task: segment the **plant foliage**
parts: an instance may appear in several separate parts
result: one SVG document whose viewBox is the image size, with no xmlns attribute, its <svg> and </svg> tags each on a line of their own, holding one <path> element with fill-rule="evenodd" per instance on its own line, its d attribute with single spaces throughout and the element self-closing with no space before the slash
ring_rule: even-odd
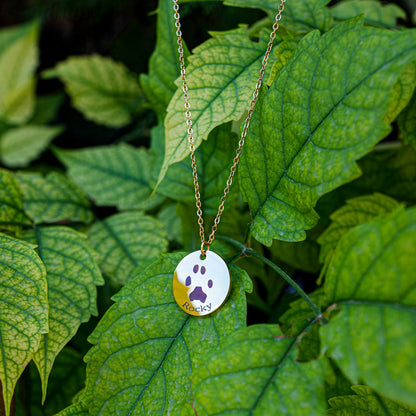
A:
<svg viewBox="0 0 416 416">
<path fill-rule="evenodd" d="M 407 11 L 393 3 L 370 1 L 287 0 L 238 168 L 212 248 L 227 261 L 233 284 L 226 304 L 210 316 L 189 316 L 178 307 L 172 294 L 172 277 L 177 264 L 188 253 L 200 248 L 175 25 L 171 0 L 159 0 L 155 21 L 156 42 L 152 53 L 148 39 L 118 32 L 119 49 L 45 59 L 43 30 L 48 30 L 48 18 L 0 29 L 0 391 L 0 413 L 9 416 L 96 416 L 100 415 L 227 416 L 416 415 L 416 124 L 416 34 Z M 201 197 L 206 231 L 211 227 L 233 162 L 241 128 L 259 72 L 277 6 L 275 1 L 227 0 L 223 2 L 181 2 L 183 37 L 193 49 L 184 48 Z M 216 29 L 205 34 L 204 19 L 218 14 Z M 125 0 L 104 8 L 102 14 L 125 7 L 133 7 Z M 132 56 L 148 61 L 147 71 L 136 70 Z M 76 6 L 87 12 L 92 6 L 92 0 Z M 232 25 L 229 16 L 249 24 Z"/>
</svg>

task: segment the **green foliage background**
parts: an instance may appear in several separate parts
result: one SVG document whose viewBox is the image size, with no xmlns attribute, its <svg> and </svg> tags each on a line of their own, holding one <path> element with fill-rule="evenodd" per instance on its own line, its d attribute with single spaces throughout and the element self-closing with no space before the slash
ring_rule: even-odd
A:
<svg viewBox="0 0 416 416">
<path fill-rule="evenodd" d="M 171 0 L 140 6 L 128 0 L 115 2 L 36 1 L 15 19 L 9 19 L 16 6 L 6 1 L 0 34 L 0 342 L 1 415 L 128 415 L 223 416 L 416 415 L 416 91 L 416 35 L 413 2 L 387 3 L 368 1 L 288 0 L 248 134 L 238 172 L 212 249 L 222 255 L 231 270 L 232 289 L 227 303 L 212 316 L 198 318 L 185 314 L 174 302 L 171 285 L 173 271 L 183 255 L 200 247 L 195 208 L 172 6 Z M 218 207 L 278 4 L 270 0 L 228 0 L 181 3 L 188 82 L 205 220 L 209 227 Z M 56 45 L 48 34 L 55 33 L 61 41 L 75 32 L 92 33 L 89 47 L 62 46 L 63 51 L 51 53 Z M 117 39 L 105 38 L 106 48 L 98 42 L 107 28 Z M 117 21 L 124 22 L 124 30 L 117 32 Z"/>
</svg>

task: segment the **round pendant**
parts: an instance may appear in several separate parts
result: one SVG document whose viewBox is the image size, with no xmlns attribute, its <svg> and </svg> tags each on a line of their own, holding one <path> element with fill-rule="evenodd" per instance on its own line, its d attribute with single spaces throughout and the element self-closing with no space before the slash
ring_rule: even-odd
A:
<svg viewBox="0 0 416 416">
<path fill-rule="evenodd" d="M 189 314 L 197 316 L 207 315 L 220 308 L 225 301 L 230 291 L 231 282 L 228 267 L 222 258 L 214 252 L 207 250 L 205 259 L 201 259 L 201 252 L 200 250 L 191 253 L 182 259 L 176 268 L 173 278 L 173 293 L 176 301 L 180 308 Z"/>
</svg>

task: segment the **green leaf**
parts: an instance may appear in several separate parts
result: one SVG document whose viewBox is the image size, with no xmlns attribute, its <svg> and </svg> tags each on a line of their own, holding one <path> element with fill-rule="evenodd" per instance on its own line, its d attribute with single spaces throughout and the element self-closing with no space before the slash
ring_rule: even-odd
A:
<svg viewBox="0 0 416 416">
<path fill-rule="evenodd" d="M 310 1 L 298 0 L 291 1 L 286 3 L 282 18 L 281 25 L 292 31 L 305 34 L 314 29 L 318 29 L 322 32 L 329 30 L 333 22 L 330 10 L 326 6 L 331 0 L 308 0 Z"/>
<path fill-rule="evenodd" d="M 56 67 L 43 73 L 44 78 L 51 78 L 58 77 L 64 84 L 66 90 L 71 97 L 73 106 L 78 110 L 88 119 L 100 124 L 110 127 L 121 127 L 128 124 L 132 121 L 132 115 L 144 105 L 144 98 L 136 76 L 129 72 L 123 64 L 116 62 L 109 58 L 97 55 L 88 56 L 73 56 L 62 62 L 58 63 Z"/>
<path fill-rule="evenodd" d="M 178 415 L 189 393 L 191 382 L 189 378 L 195 361 L 204 351 L 219 344 L 238 328 L 245 326 L 246 310 L 245 291 L 251 287 L 251 283 L 247 275 L 235 266 L 231 266 L 232 281 L 232 289 L 229 300 L 220 310 L 209 316 L 203 318 L 187 315 L 177 306 L 172 293 L 172 277 L 177 264 L 183 256 L 183 253 L 165 256 L 149 267 L 120 291 L 114 298 L 116 303 L 107 312 L 89 339 L 94 345 L 85 358 L 87 362 L 87 390 L 93 399 L 90 404 L 90 414 L 99 415 L 129 415 Z"/>
<path fill-rule="evenodd" d="M 0 282 L 0 375 L 6 412 L 6 416 L 10 415 L 10 405 L 17 380 L 39 346 L 42 334 L 48 333 L 48 306 L 46 272 L 43 263 L 30 244 L 10 237 L 0 233 Z"/>
<path fill-rule="evenodd" d="M 66 222 L 70 221 L 86 223 L 90 223 L 93 219 L 93 215 L 90 209 L 88 200 L 80 189 L 63 175 L 56 172 L 51 172 L 46 176 L 36 173 L 17 173 L 16 178 L 23 195 L 23 206 L 29 217 L 36 223 L 43 223 Z"/>
<path fill-rule="evenodd" d="M 241 27 L 232 31 L 211 33 L 213 37 L 195 49 L 187 67 L 187 77 L 192 115 L 195 148 L 201 143 L 216 126 L 232 120 L 238 120 L 247 108 L 259 73 L 263 56 L 267 45 L 268 35 L 263 31 L 258 42 L 253 42 L 248 38 L 245 27 Z M 189 151 L 186 120 L 183 107 L 184 103 L 182 88 L 178 88 L 169 105 L 165 122 L 166 132 L 166 142 L 165 159 L 159 177 L 159 182 L 163 179 L 168 166 L 185 158 Z"/>
<path fill-rule="evenodd" d="M 340 396 L 332 398 L 328 401 L 331 407 L 328 411 L 327 416 L 342 416 L 346 415 L 355 416 L 416 416 L 416 410 L 402 404 L 381 396 L 376 392 L 370 389 L 369 387 L 361 385 L 357 385 L 350 388 L 357 394 L 354 395 Z"/>
<path fill-rule="evenodd" d="M 22 225 L 28 225 L 30 222 L 24 211 L 23 207 L 21 191 L 12 174 L 6 170 L 0 169 L 0 229 L 7 230 L 14 232 L 18 231 Z"/>
<path fill-rule="evenodd" d="M 318 217 L 313 208 L 320 196 L 361 174 L 355 161 L 389 133 L 390 128 L 383 120 L 390 103 L 390 90 L 416 53 L 416 37 L 413 32 L 392 32 L 374 28 L 364 27 L 362 18 L 341 23 L 321 37 L 316 31 L 304 37 L 286 65 L 278 74 L 267 93 L 265 89 L 260 95 L 248 134 L 239 170 L 240 182 L 244 198 L 249 202 L 253 218 L 251 229 L 253 236 L 262 243 L 270 246 L 273 238 L 288 241 L 298 241 L 305 238 L 305 229 L 310 229 L 316 224 Z M 378 58 L 369 60 L 370 55 Z M 259 182 L 258 177 L 266 178 Z"/>
<path fill-rule="evenodd" d="M 285 3 L 285 8 L 282 14 L 282 25 L 292 30 L 306 33 L 313 29 L 320 29 L 322 32 L 328 30 L 332 22 L 329 9 L 322 7 L 329 3 L 329 0 L 310 0 L 306 2 L 303 0 L 292 0 Z M 273 21 L 278 11 L 279 1 L 273 0 L 225 0 L 224 4 L 239 7 L 250 7 L 264 10 Z"/>
<path fill-rule="evenodd" d="M 375 217 L 385 215 L 397 209 L 399 205 L 397 201 L 383 194 L 376 193 L 372 195 L 362 196 L 348 200 L 346 204 L 331 215 L 332 223 L 318 239 L 318 243 L 321 245 L 320 260 L 324 264 L 331 256 L 332 252 L 336 247 L 339 241 L 348 231 L 356 226 L 370 221 Z"/>
<path fill-rule="evenodd" d="M 396 143 L 392 146 L 381 144 L 374 149 L 374 151 L 359 161 L 359 165 L 360 169 L 363 173 L 361 177 L 341 187 L 322 197 L 318 202 L 317 211 L 321 217 L 321 221 L 329 224 L 329 216 L 337 209 L 344 205 L 348 199 L 361 195 L 368 195 L 369 193 L 380 192 L 390 196 L 401 202 L 405 202 L 409 205 L 416 205 L 416 151 L 408 146 L 395 146 L 400 143 Z"/>
<path fill-rule="evenodd" d="M 100 256 L 100 266 L 104 273 L 110 277 L 114 283 L 123 284 L 135 276 L 131 273 L 137 268 L 143 268 L 156 259 L 158 254 L 166 250 L 167 246 L 166 233 L 164 227 L 156 219 L 138 212 L 131 212 L 113 215 L 103 221 L 97 222 L 92 226 L 88 234 L 89 240 L 94 250 L 98 252 Z"/>
<path fill-rule="evenodd" d="M 77 402 L 73 404 L 64 409 L 55 415 L 56 416 L 88 416 L 89 414 L 88 407 L 86 403 L 82 402 Z"/>
<path fill-rule="evenodd" d="M 314 230 L 307 233 L 307 236 L 305 240 L 298 242 L 289 242 L 277 240 L 274 241 L 271 248 L 272 257 L 277 259 L 281 262 L 285 263 L 292 267 L 296 270 L 300 270 L 311 273 L 315 273 L 319 271 L 321 267 L 319 261 L 319 251 L 320 247 L 316 240 L 320 229 Z"/>
<path fill-rule="evenodd" d="M 409 104 L 402 112 L 398 118 L 398 124 L 401 137 L 405 143 L 411 145 L 416 151 L 416 119 L 415 115 L 416 111 L 416 92 L 412 98 Z"/>
<path fill-rule="evenodd" d="M 0 118 L 9 123 L 16 124 L 21 124 L 27 121 L 32 116 L 35 105 L 35 71 L 38 64 L 38 49 L 37 45 L 39 33 L 39 26 L 38 22 L 32 22 L 27 24 L 1 30 L 0 35 L 0 71 L 1 75 L 0 84 Z"/>
<path fill-rule="evenodd" d="M 414 346 L 416 342 L 416 254 L 416 208 L 405 210 L 400 208 L 385 217 L 380 217 L 352 229 L 340 240 L 329 265 L 324 284 L 328 304 L 334 304 L 340 307 L 338 314 L 332 318 L 329 324 L 321 328 L 321 340 L 324 351 L 334 359 L 346 375 L 355 383 L 360 380 L 386 396 L 414 406 L 416 402 L 416 383 L 413 376 L 416 372 L 416 354 Z"/>
<path fill-rule="evenodd" d="M 88 321 L 91 315 L 97 315 L 96 298 L 96 286 L 104 283 L 97 265 L 94 260 L 94 254 L 84 235 L 70 228 L 59 226 L 52 227 L 38 227 L 33 231 L 28 231 L 25 235 L 26 240 L 37 245 L 39 255 L 45 265 L 47 273 L 49 309 L 49 333 L 43 336 L 39 348 L 33 358 L 42 380 L 43 400 L 45 399 L 49 375 L 55 359 L 61 350 L 75 334 L 81 323 Z"/>
<path fill-rule="evenodd" d="M 178 45 L 174 40 L 176 36 L 175 20 L 173 14 L 173 4 L 171 0 L 161 0 L 158 2 L 157 35 L 156 46 L 149 62 L 149 74 L 140 74 L 140 80 L 143 90 L 150 102 L 160 121 L 163 120 L 166 114 L 166 109 L 176 89 L 174 81 L 180 76 Z M 189 54 L 184 43 L 184 56 L 186 59 Z"/>
<path fill-rule="evenodd" d="M 37 158 L 48 146 L 51 141 L 63 131 L 63 127 L 59 126 L 43 126 L 27 125 L 21 127 L 13 128 L 9 130 L 0 137 L 0 159 L 3 164 L 9 167 L 24 167 Z"/>
<path fill-rule="evenodd" d="M 204 211 L 207 213 L 216 214 L 223 191 L 230 173 L 230 170 L 238 143 L 238 137 L 235 133 L 231 132 L 231 123 L 228 124 L 217 127 L 209 134 L 209 140 L 204 142 L 196 151 L 196 160 L 198 168 L 199 177 L 200 191 L 204 206 Z M 195 197 L 192 168 L 190 158 L 176 163 L 169 168 L 165 177 L 158 188 L 158 192 L 163 195 L 181 202 L 194 203 Z"/>
<path fill-rule="evenodd" d="M 64 94 L 60 92 L 53 94 L 39 96 L 37 97 L 35 110 L 33 115 L 30 120 L 30 124 L 36 125 L 40 125 L 47 124 L 51 122 L 55 119 L 57 113 L 64 99 Z"/>
<path fill-rule="evenodd" d="M 343 1 L 333 6 L 331 10 L 333 17 L 338 20 L 346 20 L 362 14 L 364 14 L 365 23 L 375 26 L 384 27 L 396 27 L 396 22 L 398 18 L 406 19 L 406 15 L 405 11 L 395 4 L 388 4 L 384 5 L 377 1 L 372 0 L 368 1 L 364 0 L 350 0 L 348 1 Z"/>
<path fill-rule="evenodd" d="M 411 64 L 407 66 L 391 91 L 392 97 L 390 107 L 385 117 L 385 120 L 390 123 L 396 119 L 401 112 L 409 103 L 415 90 L 416 84 L 416 66 L 413 61 Z"/>
<path fill-rule="evenodd" d="M 325 415 L 326 409 L 323 385 L 323 371 L 320 362 L 300 363 L 296 362 L 296 337 L 284 336 L 277 325 L 255 325 L 237 331 L 229 336 L 220 347 L 203 356 L 192 376 L 193 384 L 192 405 L 198 416 L 213 415 L 239 415 L 268 416 L 284 414 L 293 416 L 314 415 Z M 190 410 L 187 414 L 193 414 Z"/>
<path fill-rule="evenodd" d="M 70 405 L 72 398 L 84 387 L 85 373 L 85 365 L 83 362 L 81 353 L 70 347 L 65 347 L 57 356 L 49 378 L 49 385 L 48 392 L 46 396 L 45 402 L 42 406 L 42 396 L 41 385 L 39 382 L 39 375 L 34 363 L 30 373 L 31 387 L 31 416 L 45 416 L 54 415 L 66 406 Z"/>
<path fill-rule="evenodd" d="M 123 143 L 118 145 L 104 146 L 71 151 L 55 149 L 55 154 L 68 169 L 68 176 L 89 195 L 97 205 L 116 205 L 120 210 L 139 209 L 147 209 L 158 205 L 162 199 L 160 194 L 149 200 L 152 191 L 151 174 L 151 158 L 146 149 L 137 149 Z"/>
<path fill-rule="evenodd" d="M 170 204 L 165 207 L 159 211 L 157 218 L 158 220 L 166 231 L 167 239 L 170 241 L 174 241 L 181 242 L 182 238 L 181 233 L 181 220 L 177 214 L 176 215 L 176 210 L 177 204 Z"/>
</svg>

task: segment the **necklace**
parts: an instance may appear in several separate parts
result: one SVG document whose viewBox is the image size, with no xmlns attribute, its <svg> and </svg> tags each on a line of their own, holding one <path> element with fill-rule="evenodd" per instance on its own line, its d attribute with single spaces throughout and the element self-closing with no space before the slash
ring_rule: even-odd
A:
<svg viewBox="0 0 416 416">
<path fill-rule="evenodd" d="M 214 240 L 224 207 L 240 158 L 249 126 L 252 117 L 267 65 L 286 0 L 281 0 L 275 19 L 258 78 L 248 112 L 226 184 L 210 234 L 205 240 L 205 233 L 201 200 L 195 155 L 191 115 L 185 66 L 180 18 L 178 0 L 172 0 L 174 13 L 182 83 L 182 89 L 184 94 L 186 123 L 193 174 L 193 179 L 201 245 L 201 249 L 189 254 L 180 261 L 175 270 L 173 278 L 173 293 L 176 301 L 180 308 L 189 314 L 199 316 L 208 315 L 221 307 L 227 298 L 231 287 L 230 273 L 226 264 L 220 256 L 210 250 L 210 246 Z"/>
</svg>

